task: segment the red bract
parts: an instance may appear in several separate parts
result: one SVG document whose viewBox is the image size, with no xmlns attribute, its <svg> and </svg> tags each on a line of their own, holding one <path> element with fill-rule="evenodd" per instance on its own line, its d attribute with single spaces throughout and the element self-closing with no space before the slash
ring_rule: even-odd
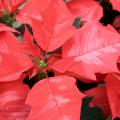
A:
<svg viewBox="0 0 120 120">
<path fill-rule="evenodd" d="M 38 47 L 37 44 L 34 43 L 33 38 L 33 37 L 30 33 L 26 27 L 25 26 L 25 31 L 24 35 L 23 40 L 21 43 L 21 45 L 23 49 L 24 50 L 26 55 L 28 55 L 31 60 L 33 64 L 33 67 L 30 69 L 28 71 L 29 76 L 32 77 L 37 74 L 40 70 L 40 69 L 37 64 L 38 64 L 39 60 L 42 59 L 42 52 L 41 48 Z"/>
<path fill-rule="evenodd" d="M 120 89 L 120 75 L 114 74 L 110 74 L 106 77 L 105 81 L 107 90 L 108 100 L 109 98 L 109 103 L 111 108 L 112 114 L 113 119 L 117 117 L 120 117 L 120 105 L 119 100 L 120 102 L 119 98 L 120 98 L 119 96 L 120 92 L 119 87 Z"/>
<path fill-rule="evenodd" d="M 110 0 L 111 4 L 112 2 L 113 9 L 120 11 L 120 1 L 118 0 Z"/>
<path fill-rule="evenodd" d="M 26 0 L 1 0 L 0 3 L 0 10 L 1 12 L 6 11 L 9 13 L 13 13 L 17 11 L 19 6 L 23 4 Z"/>
<path fill-rule="evenodd" d="M 91 107 L 95 107 L 96 106 L 100 108 L 101 108 L 101 109 L 103 112 L 106 118 L 111 114 L 111 110 L 110 109 L 107 95 L 106 91 L 106 87 L 102 86 L 100 86 L 95 88 L 94 88 L 85 92 L 86 95 L 89 96 L 93 97 L 93 101 L 92 99 L 90 106 L 91 104 Z"/>
<path fill-rule="evenodd" d="M 67 3 L 67 5 L 72 14 L 76 17 L 79 17 L 86 21 L 97 20 L 99 20 L 103 15 L 103 10 L 101 6 L 96 1 L 92 0 L 72 0 L 72 1 Z"/>
<path fill-rule="evenodd" d="M 64 72 L 67 71 L 73 72 L 81 76 L 94 80 L 96 79 L 96 77 L 94 73 L 104 73 L 113 72 L 118 72 L 118 70 L 116 64 L 118 57 L 120 54 L 119 49 L 120 51 L 120 37 L 118 33 L 110 29 L 110 31 L 107 27 L 103 26 L 98 22 L 93 21 L 85 24 L 81 29 L 77 31 L 75 36 L 70 39 L 63 47 L 63 57 L 64 59 L 62 61 L 62 59 L 58 61 L 53 65 L 54 69 L 56 68 L 56 70 Z M 60 63 L 64 64 L 65 58 L 66 59 L 72 59 L 67 62 L 67 67 L 61 67 Z M 109 56 L 111 57 L 109 60 Z M 73 63 L 72 61 L 73 59 Z"/>
<path fill-rule="evenodd" d="M 24 85 L 22 81 L 24 77 L 24 74 L 21 78 L 15 81 L 5 82 L 1 82 L 0 85 L 0 119 L 3 120 L 17 120 L 15 119 L 23 120 L 27 119 L 30 109 L 31 108 L 27 105 L 25 105 L 25 101 L 28 93 L 29 92 L 29 88 L 25 85 Z"/>
<path fill-rule="evenodd" d="M 47 4 L 46 3 L 50 0 L 44 0 L 46 1 L 40 0 L 29 0 L 23 8 L 19 13 L 16 18 L 18 20 L 22 23 L 26 23 L 29 24 L 27 23 L 31 24 L 31 17 L 39 20 L 43 20 L 42 19 L 40 11 L 41 9 L 43 11 L 45 8 Z"/>
<path fill-rule="evenodd" d="M 44 50 L 48 52 L 52 51 L 56 49 L 62 45 L 66 41 L 74 34 L 74 30 L 75 30 L 72 25 L 73 21 L 74 21 L 74 17 L 71 15 L 64 2 L 61 0 L 56 1 L 56 0 L 51 1 L 47 0 L 43 1 L 42 0 L 36 1 L 32 0 L 27 3 L 27 4 L 20 13 L 17 18 L 19 20 L 23 23 L 27 23 L 23 20 L 28 20 L 27 22 L 28 24 L 28 22 L 32 24 L 32 25 L 34 36 L 38 44 Z M 43 17 L 40 19 L 41 18 L 36 18 L 36 13 L 37 11 L 37 16 Z M 34 11 L 30 11 L 34 9 L 37 9 L 33 12 Z M 32 23 L 31 23 L 31 19 L 29 18 L 32 18 Z M 62 10 L 64 12 L 61 12 L 61 8 Z M 30 5 L 33 4 L 33 6 Z M 28 19 L 25 19 L 26 18 Z"/>
<path fill-rule="evenodd" d="M 1 34 L 3 32 L 14 32 L 18 33 L 18 31 L 16 31 L 16 30 L 9 27 L 3 24 L 0 24 L 0 30 Z"/>
<path fill-rule="evenodd" d="M 83 110 L 88 116 L 89 110 L 95 110 L 97 106 L 102 110 L 106 118 L 112 114 L 112 118 L 120 117 L 119 91 L 120 85 L 120 77 L 119 73 L 120 67 L 120 34 L 118 33 L 119 29 L 119 16 L 115 17 L 114 21 L 106 21 L 106 11 L 111 13 L 116 12 L 104 5 L 109 4 L 108 0 L 102 1 L 96 0 L 20 0 L 0 0 L 0 22 L 5 23 L 0 25 L 0 120 L 51 120 L 74 120 L 87 119 L 90 117 L 84 115 Z M 90 105 L 90 109 L 87 102 L 84 109 L 84 101 L 82 105 L 82 100 L 86 100 L 85 96 L 92 96 L 93 98 Z M 111 0 L 114 9 L 119 10 L 117 2 Z M 99 20 L 104 24 L 110 23 L 117 29 L 115 29 L 110 25 L 105 26 L 100 23 Z M 12 26 L 20 31 L 18 32 L 11 28 L 4 25 L 5 24 Z M 24 3 L 24 7 L 19 9 L 18 7 Z M 25 85 L 26 83 L 31 89 L 30 91 Z M 23 36 L 23 29 L 25 25 L 25 31 Z M 16 38 L 18 37 L 23 39 L 20 41 Z M 103 14 L 102 5 L 104 8 L 104 17 Z M 22 24 L 16 21 L 17 18 Z M 97 109 L 99 113 L 102 111 Z"/>
<path fill-rule="evenodd" d="M 23 50 L 24 48 L 24 50 L 26 54 L 27 55 L 31 57 L 40 57 L 42 53 L 41 52 L 40 48 L 34 43 L 33 38 L 33 37 L 30 33 L 26 27 L 25 28 L 25 32 L 23 37 L 22 44 L 21 43 Z"/>
<path fill-rule="evenodd" d="M 50 119 L 51 120 L 78 120 L 80 119 L 79 116 L 80 111 L 82 102 L 82 98 L 86 95 L 84 95 L 78 91 L 75 85 L 75 79 L 71 77 L 67 76 L 56 76 L 58 77 L 51 78 L 47 78 L 42 81 L 41 81 L 35 85 L 28 95 L 26 103 L 31 106 L 31 111 L 29 117 L 30 119 L 39 120 L 39 119 L 46 120 Z"/>
<path fill-rule="evenodd" d="M 120 16 L 119 16 L 115 17 L 115 18 L 112 24 L 113 26 L 113 28 L 114 26 L 119 33 L 120 33 Z"/>
<path fill-rule="evenodd" d="M 73 16 L 71 15 L 66 6 L 64 2 L 60 0 L 56 1 L 57 0 L 52 0 L 54 1 L 47 2 L 46 8 L 44 8 L 44 11 L 40 11 L 43 19 L 42 21 L 34 19 L 32 19 L 32 25 L 31 25 L 33 30 L 34 36 L 35 39 L 39 46 L 44 50 L 48 52 L 50 52 L 58 48 L 64 44 L 71 36 L 73 36 L 75 28 L 72 25 L 72 24 L 74 20 Z M 61 10 L 62 8 L 63 12 L 61 12 Z"/>
<path fill-rule="evenodd" d="M 32 67 L 32 64 L 28 57 L 24 54 L 24 52 L 20 46 L 20 41 L 19 43 L 18 39 L 11 33 L 7 31 L 11 31 L 11 29 L 6 27 L 5 25 L 5 28 L 2 24 L 1 28 L 0 37 L 0 82 L 2 81 L 6 81 L 15 80 L 19 78 L 22 72 L 26 71 L 27 70 L 31 67 Z"/>
</svg>

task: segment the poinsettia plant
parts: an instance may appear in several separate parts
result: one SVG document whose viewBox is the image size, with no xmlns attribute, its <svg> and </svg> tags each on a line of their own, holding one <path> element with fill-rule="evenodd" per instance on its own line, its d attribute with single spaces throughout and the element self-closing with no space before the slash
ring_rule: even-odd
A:
<svg viewBox="0 0 120 120">
<path fill-rule="evenodd" d="M 43 0 L 0 0 L 0 120 L 109 120 L 120 119 L 120 46 L 120 1 L 118 0 Z"/>
</svg>

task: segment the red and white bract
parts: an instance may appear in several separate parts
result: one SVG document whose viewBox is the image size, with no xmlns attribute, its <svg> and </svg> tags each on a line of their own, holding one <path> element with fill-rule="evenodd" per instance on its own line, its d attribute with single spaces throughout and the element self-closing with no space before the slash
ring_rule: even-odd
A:
<svg viewBox="0 0 120 120">
<path fill-rule="evenodd" d="M 38 119 L 46 120 L 50 119 L 51 120 L 79 120 L 80 115 L 80 111 L 82 102 L 82 98 L 86 95 L 84 95 L 78 91 L 75 85 L 75 81 L 77 81 L 73 78 L 68 76 L 58 76 L 51 78 L 47 78 L 41 81 L 34 86 L 28 95 L 26 103 L 27 104 L 31 106 L 31 111 L 29 117 L 29 119 L 40 120 Z"/>
<path fill-rule="evenodd" d="M 106 27 L 102 25 L 99 22 L 93 21 L 85 24 L 81 29 L 77 31 L 76 35 L 66 42 L 64 46 L 63 47 L 63 59 L 60 60 L 54 63 L 53 68 L 61 72 L 62 69 L 62 72 L 68 71 L 73 72 L 89 79 L 95 80 L 96 78 L 95 74 L 93 73 L 103 73 L 114 72 L 118 72 L 118 70 L 116 64 L 118 58 L 120 54 L 120 35 L 116 32 L 110 29 L 110 30 Z M 64 68 L 64 67 L 60 65 L 61 63 L 66 65 L 67 67 Z M 72 59 L 67 61 L 67 66 L 66 63 L 64 61 L 68 60 L 66 59 Z"/>
</svg>

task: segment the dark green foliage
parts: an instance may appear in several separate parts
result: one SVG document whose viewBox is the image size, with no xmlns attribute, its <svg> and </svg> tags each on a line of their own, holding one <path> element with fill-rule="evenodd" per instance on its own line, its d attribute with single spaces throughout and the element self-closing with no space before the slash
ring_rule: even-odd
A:
<svg viewBox="0 0 120 120">
<path fill-rule="evenodd" d="M 73 26 L 77 27 L 75 28 L 78 29 L 81 27 L 82 23 L 81 19 L 79 17 L 75 19 L 73 23 Z"/>
<path fill-rule="evenodd" d="M 92 97 L 88 97 L 83 99 L 82 107 L 81 116 L 80 120 L 105 120 L 105 118 L 101 110 L 102 109 L 100 109 L 97 107 L 92 107 L 92 109 L 89 105 L 89 104 L 92 99 Z"/>
</svg>

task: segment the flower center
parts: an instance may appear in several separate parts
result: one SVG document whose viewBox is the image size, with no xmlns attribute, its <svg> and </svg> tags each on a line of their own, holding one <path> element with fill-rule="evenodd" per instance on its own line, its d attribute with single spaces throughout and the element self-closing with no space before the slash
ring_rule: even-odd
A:
<svg viewBox="0 0 120 120">
<path fill-rule="evenodd" d="M 38 62 L 38 66 L 44 69 L 45 68 L 47 67 L 47 63 L 43 60 L 41 60 Z"/>
</svg>

